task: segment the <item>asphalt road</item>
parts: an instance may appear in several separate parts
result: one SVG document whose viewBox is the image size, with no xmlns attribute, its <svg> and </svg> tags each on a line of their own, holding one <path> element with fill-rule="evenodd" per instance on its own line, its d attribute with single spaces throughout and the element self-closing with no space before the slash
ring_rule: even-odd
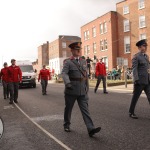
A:
<svg viewBox="0 0 150 150">
<path fill-rule="evenodd" d="M 5 129 L 3 137 L 0 141 L 0 150 L 58 150 L 65 149 L 61 146 L 61 142 L 65 144 L 69 148 L 75 150 L 150 150 L 150 114 L 149 103 L 144 95 L 140 98 L 138 104 L 136 108 L 136 113 L 139 117 L 139 120 L 134 120 L 128 117 L 128 110 L 132 95 L 132 92 L 128 91 L 117 90 L 113 91 L 113 89 L 110 90 L 108 95 L 104 95 L 100 89 L 96 94 L 90 88 L 89 97 L 89 107 L 92 119 L 96 127 L 101 125 L 102 131 L 93 138 L 89 137 L 79 109 L 77 103 L 75 105 L 72 114 L 72 122 L 71 126 L 72 132 L 68 133 L 64 132 L 63 127 L 64 96 L 63 92 L 64 86 L 60 84 L 49 84 L 48 89 L 48 95 L 44 96 L 41 93 L 41 88 L 39 84 L 36 89 L 30 88 L 24 88 L 19 90 L 19 102 L 18 106 L 31 118 L 27 118 L 15 105 L 10 106 L 7 100 L 0 98 L 0 115 L 3 119 Z M 52 135 L 56 138 L 57 142 L 52 139 L 48 134 Z M 41 128 L 37 127 L 33 122 L 37 123 Z M 2 94 L 2 88 L 0 88 L 1 96 Z"/>
</svg>

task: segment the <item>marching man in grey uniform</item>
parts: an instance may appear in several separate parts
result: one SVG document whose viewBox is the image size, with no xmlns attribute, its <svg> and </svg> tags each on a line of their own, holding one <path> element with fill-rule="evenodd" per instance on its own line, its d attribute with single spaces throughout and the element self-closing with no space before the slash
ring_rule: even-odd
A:
<svg viewBox="0 0 150 150">
<path fill-rule="evenodd" d="M 149 102 L 150 102 L 150 64 L 148 55 L 146 53 L 148 44 L 147 46 L 147 44 L 146 40 L 142 40 L 136 43 L 137 48 L 138 46 L 139 52 L 136 54 L 135 54 L 132 60 L 133 75 L 134 87 L 133 95 L 129 111 L 129 116 L 134 119 L 138 119 L 139 118 L 135 115 L 134 110 L 138 100 L 143 90 L 144 90 L 145 93 Z"/>
<path fill-rule="evenodd" d="M 64 129 L 66 132 L 70 132 L 71 117 L 71 113 L 75 102 L 77 100 L 79 106 L 85 123 L 90 137 L 91 137 L 96 133 L 100 131 L 101 129 L 100 127 L 96 128 L 95 128 L 89 113 L 88 106 L 88 91 L 89 87 L 88 82 L 87 65 L 85 60 L 80 57 L 81 51 L 80 53 L 81 47 L 82 42 L 76 42 L 69 45 L 69 48 L 71 48 L 72 56 L 64 61 L 64 67 L 63 65 L 62 75 L 65 85 L 65 103 L 64 122 Z"/>
</svg>

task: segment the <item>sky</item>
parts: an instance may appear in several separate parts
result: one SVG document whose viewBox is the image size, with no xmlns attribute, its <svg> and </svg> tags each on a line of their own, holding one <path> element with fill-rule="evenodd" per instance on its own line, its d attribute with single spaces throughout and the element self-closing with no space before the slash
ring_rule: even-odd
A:
<svg viewBox="0 0 150 150">
<path fill-rule="evenodd" d="M 47 41 L 52 41 L 58 38 L 58 35 L 69 35 L 80 36 L 80 27 L 87 23 L 104 14 L 111 10 L 114 11 L 116 10 L 116 3 L 123 0 L 0 0 L 0 67 L 5 61 L 9 63 L 11 58 L 15 58 L 17 60 L 29 60 L 33 61 L 37 59 L 37 47 L 41 45 Z"/>
</svg>

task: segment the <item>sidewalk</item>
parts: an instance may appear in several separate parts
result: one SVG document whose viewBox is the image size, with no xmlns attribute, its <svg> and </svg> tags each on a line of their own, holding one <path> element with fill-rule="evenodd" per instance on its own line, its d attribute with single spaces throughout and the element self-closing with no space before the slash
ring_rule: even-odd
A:
<svg viewBox="0 0 150 150">
<path fill-rule="evenodd" d="M 117 86 L 107 87 L 107 89 L 114 89 L 123 90 L 127 90 L 131 91 L 132 90 L 133 92 L 133 84 L 128 84 L 126 89 L 125 85 L 121 85 Z"/>
</svg>

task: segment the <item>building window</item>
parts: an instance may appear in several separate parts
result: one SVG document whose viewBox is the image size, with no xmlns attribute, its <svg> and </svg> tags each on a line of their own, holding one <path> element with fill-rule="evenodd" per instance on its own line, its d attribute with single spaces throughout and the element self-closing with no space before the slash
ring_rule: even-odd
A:
<svg viewBox="0 0 150 150">
<path fill-rule="evenodd" d="M 123 9 L 123 14 L 128 14 L 129 12 L 129 6 L 124 6 Z"/>
<path fill-rule="evenodd" d="M 104 33 L 108 32 L 107 31 L 107 24 L 108 23 L 104 22 Z"/>
<path fill-rule="evenodd" d="M 92 31 L 93 37 L 96 37 L 96 28 L 94 27 L 93 26 Z"/>
<path fill-rule="evenodd" d="M 94 41 L 93 46 L 93 53 L 96 53 L 96 43 Z"/>
<path fill-rule="evenodd" d="M 140 16 L 139 19 L 139 27 L 142 28 L 146 27 L 146 23 L 145 16 Z"/>
<path fill-rule="evenodd" d="M 103 59 L 104 64 L 105 62 L 106 68 L 107 70 L 108 68 L 108 57 L 102 57 Z"/>
<path fill-rule="evenodd" d="M 103 51 L 104 51 L 104 43 L 102 39 L 100 42 L 100 50 Z"/>
<path fill-rule="evenodd" d="M 141 9 L 145 8 L 145 0 L 139 0 L 139 9 Z"/>
<path fill-rule="evenodd" d="M 126 32 L 130 31 L 130 25 L 129 20 L 124 20 L 124 32 Z"/>
<path fill-rule="evenodd" d="M 87 53 L 89 56 L 90 52 L 90 47 L 91 46 L 87 45 Z"/>
<path fill-rule="evenodd" d="M 90 51 L 90 46 L 88 45 L 86 46 L 84 46 L 84 54 L 85 56 L 89 55 Z"/>
<path fill-rule="evenodd" d="M 107 38 L 106 40 L 105 38 L 104 43 L 104 50 L 107 50 L 108 48 Z"/>
<path fill-rule="evenodd" d="M 130 36 L 125 36 L 124 39 L 124 47 L 125 53 L 130 53 Z"/>
<path fill-rule="evenodd" d="M 88 30 L 84 32 L 84 40 L 90 39 L 89 38 L 89 31 Z"/>
<path fill-rule="evenodd" d="M 62 42 L 62 48 L 66 48 L 66 42 Z"/>
<path fill-rule="evenodd" d="M 144 32 L 142 35 L 141 33 L 139 39 L 142 40 L 142 39 L 146 39 L 146 34 Z"/>
<path fill-rule="evenodd" d="M 103 24 L 100 24 L 100 34 L 103 34 Z"/>
<path fill-rule="evenodd" d="M 87 32 L 84 32 L 84 40 L 87 40 Z"/>
</svg>

